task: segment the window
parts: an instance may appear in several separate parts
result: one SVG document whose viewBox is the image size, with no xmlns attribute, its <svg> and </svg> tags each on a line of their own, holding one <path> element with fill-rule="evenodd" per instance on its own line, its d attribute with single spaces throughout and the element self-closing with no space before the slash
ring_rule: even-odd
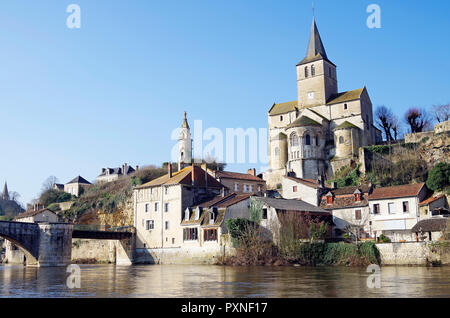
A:
<svg viewBox="0 0 450 318">
<path fill-rule="evenodd" d="M 267 208 L 263 208 L 262 211 L 262 219 L 267 220 Z"/>
<path fill-rule="evenodd" d="M 290 141 L 291 147 L 299 146 L 298 145 L 298 137 L 296 133 L 292 133 L 290 136 Z"/>
<path fill-rule="evenodd" d="M 258 185 L 257 190 L 259 192 L 261 192 L 261 185 Z"/>
<path fill-rule="evenodd" d="M 311 145 L 311 138 L 309 134 L 308 133 L 305 137 L 305 144 L 307 145 Z"/>
<path fill-rule="evenodd" d="M 329 196 L 327 196 L 326 199 L 326 203 L 329 204 L 333 204 L 333 196 L 331 195 Z"/>
<path fill-rule="evenodd" d="M 234 186 L 234 190 L 236 193 L 239 189 L 239 187 L 238 183 L 235 183 Z"/>
<path fill-rule="evenodd" d="M 311 75 L 314 76 L 315 76 L 315 66 L 313 65 L 311 65 Z"/>
<path fill-rule="evenodd" d="M 145 211 L 146 213 L 149 212 L 149 204 L 147 204 L 149 203 L 145 204 Z"/>
<path fill-rule="evenodd" d="M 169 210 L 169 203 L 165 203 L 164 208 L 164 212 L 168 212 Z"/>
<path fill-rule="evenodd" d="M 283 116 L 280 116 L 280 121 L 283 121 Z"/>
<path fill-rule="evenodd" d="M 310 100 L 314 99 L 314 92 L 309 92 L 308 95 L 308 99 Z"/>
<path fill-rule="evenodd" d="M 249 192 L 253 192 L 253 185 L 249 185 L 248 188 L 249 186 Z"/>
<path fill-rule="evenodd" d="M 316 142 L 316 146 L 319 146 L 319 136 L 318 136 L 315 138 Z"/>
<path fill-rule="evenodd" d="M 245 183 L 243 186 L 243 192 L 247 192 L 247 186 Z"/>
<path fill-rule="evenodd" d="M 355 201 L 361 201 L 361 193 L 355 193 L 354 196 Z"/>
<path fill-rule="evenodd" d="M 309 75 L 308 71 L 308 67 L 306 66 L 304 70 L 305 77 L 306 79 Z"/>
<path fill-rule="evenodd" d="M 204 230 L 204 241 L 217 241 L 217 229 L 207 229 L 209 230 Z"/>
<path fill-rule="evenodd" d="M 293 186 L 293 192 L 297 192 L 297 186 Z"/>
<path fill-rule="evenodd" d="M 167 196 L 168 192 L 168 187 L 165 187 L 165 193 Z"/>
<path fill-rule="evenodd" d="M 186 241 L 191 241 L 198 240 L 198 229 L 196 228 L 187 228 L 183 229 L 183 240 Z"/>
<path fill-rule="evenodd" d="M 380 205 L 378 204 L 373 204 L 373 214 L 380 214 Z"/>
<path fill-rule="evenodd" d="M 146 220 L 146 230 L 150 230 L 154 229 L 154 220 Z"/>
<path fill-rule="evenodd" d="M 347 110 L 348 108 L 348 104 L 345 103 L 344 106 L 344 110 Z"/>
<path fill-rule="evenodd" d="M 175 244 L 175 238 L 172 238 L 172 244 Z"/>
<path fill-rule="evenodd" d="M 190 209 L 188 208 L 186 208 L 185 213 L 185 219 L 186 221 L 190 219 Z"/>
<path fill-rule="evenodd" d="M 395 214 L 394 203 L 388 203 L 388 213 L 391 214 Z"/>
<path fill-rule="evenodd" d="M 339 143 L 342 144 L 344 143 L 344 138 L 345 137 L 341 136 L 339 138 Z"/>
<path fill-rule="evenodd" d="M 155 212 L 159 211 L 158 210 L 158 202 L 155 202 L 154 209 Z"/>
<path fill-rule="evenodd" d="M 402 203 L 403 211 L 404 213 L 408 213 L 409 211 L 409 202 L 407 201 L 403 201 Z"/>
<path fill-rule="evenodd" d="M 279 156 L 279 149 L 277 146 L 275 149 L 275 156 Z"/>
<path fill-rule="evenodd" d="M 355 210 L 355 220 L 361 220 L 361 210 Z"/>
<path fill-rule="evenodd" d="M 169 230 L 169 221 L 165 221 L 165 230 Z"/>
</svg>

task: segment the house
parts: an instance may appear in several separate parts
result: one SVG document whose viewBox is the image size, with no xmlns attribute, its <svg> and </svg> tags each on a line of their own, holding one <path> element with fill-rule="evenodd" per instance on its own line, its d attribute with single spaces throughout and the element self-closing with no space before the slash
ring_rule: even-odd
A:
<svg viewBox="0 0 450 318">
<path fill-rule="evenodd" d="M 319 206 L 321 196 L 328 190 L 325 186 L 323 177 L 319 178 L 318 180 L 299 178 L 292 176 L 284 176 L 282 179 L 282 197 L 286 199 L 297 199 L 302 200 L 306 202 L 315 206 Z"/>
<path fill-rule="evenodd" d="M 101 173 L 96 179 L 97 184 L 100 184 L 114 181 L 118 179 L 123 176 L 125 176 L 131 174 L 135 172 L 139 169 L 139 166 L 136 166 L 136 168 L 134 168 L 130 166 L 126 163 L 124 163 L 121 167 L 113 168 L 102 168 Z"/>
<path fill-rule="evenodd" d="M 77 197 L 83 193 L 86 189 L 92 185 L 89 181 L 80 176 L 79 176 L 64 185 L 64 191 Z"/>
<path fill-rule="evenodd" d="M 300 223 L 308 217 L 328 223 L 330 227 L 328 235 L 331 235 L 332 216 L 330 212 L 301 200 L 295 199 L 283 199 L 264 197 L 252 197 L 253 200 L 261 205 L 262 212 L 260 226 L 267 230 L 267 235 L 271 235 L 269 238 L 275 242 L 279 242 L 283 226 L 289 223 L 297 228 L 297 224 L 291 224 L 298 221 Z M 294 234 L 300 238 L 304 238 L 303 233 L 297 232 L 299 233 Z M 297 231 L 302 231 L 299 227 Z"/>
<path fill-rule="evenodd" d="M 23 213 L 18 215 L 14 220 L 18 222 L 31 223 L 37 223 L 42 222 L 55 223 L 59 222 L 59 218 L 57 214 L 51 210 L 47 209 L 48 208 L 43 208 L 43 209 L 27 211 Z"/>
<path fill-rule="evenodd" d="M 445 214 L 446 210 L 448 215 L 448 213 L 449 208 L 448 203 L 445 195 L 443 194 L 439 194 L 441 195 L 432 195 L 427 198 L 423 201 L 419 203 L 420 217 L 421 219 L 434 216 L 437 215 Z"/>
<path fill-rule="evenodd" d="M 446 217 L 434 217 L 426 219 L 420 221 L 412 227 L 411 231 L 417 242 L 422 241 L 434 241 L 443 240 L 446 238 L 446 234 L 450 229 L 450 220 Z M 447 238 L 448 240 L 448 233 Z"/>
<path fill-rule="evenodd" d="M 229 219 L 238 218 L 250 218 L 249 208 L 250 202 L 250 194 L 240 194 L 232 193 L 225 196 L 220 195 L 210 200 L 194 206 L 186 208 L 181 225 L 183 232 L 183 246 L 188 248 L 195 247 L 204 247 L 225 245 L 222 235 L 228 233 L 225 220 Z"/>
<path fill-rule="evenodd" d="M 371 215 L 370 218 L 372 222 L 371 229 L 373 232 L 373 236 L 377 238 L 382 234 L 390 238 L 392 242 L 405 241 L 415 241 L 411 231 L 412 227 L 418 222 L 420 217 L 419 210 L 419 203 L 423 201 L 427 196 L 428 190 L 423 182 L 418 184 L 411 184 L 387 187 L 375 188 L 369 196 L 369 206 Z"/>
<path fill-rule="evenodd" d="M 246 174 L 245 173 L 241 173 L 225 171 L 212 171 L 209 169 L 207 169 L 209 173 L 232 192 L 240 194 L 248 194 L 257 195 L 261 196 L 266 190 L 266 182 L 261 178 L 256 175 L 256 169 L 253 168 L 248 170 Z"/>
<path fill-rule="evenodd" d="M 53 189 L 59 191 L 64 191 L 64 184 L 60 184 L 56 183 L 54 184 L 53 185 Z"/>
<path fill-rule="evenodd" d="M 219 182 L 207 173 L 200 167 L 194 165 L 188 166 L 174 173 L 170 162 L 168 165 L 168 173 L 163 176 L 137 187 L 134 190 L 134 225 L 136 229 L 137 237 L 137 241 L 136 245 L 138 249 L 157 248 L 177 248 L 183 246 L 183 229 L 181 225 L 186 208 L 192 207 L 209 200 L 225 192 L 225 187 Z"/>
<path fill-rule="evenodd" d="M 349 227 L 353 227 L 352 233 L 355 233 L 355 227 L 361 230 L 359 238 L 367 238 L 372 236 L 368 199 L 373 190 L 373 185 L 361 185 L 359 186 L 354 186 L 338 188 L 329 190 L 321 199 L 320 203 L 320 207 L 332 213 L 333 219 L 335 226 L 333 230 L 333 237 L 340 238 L 348 231 Z"/>
</svg>

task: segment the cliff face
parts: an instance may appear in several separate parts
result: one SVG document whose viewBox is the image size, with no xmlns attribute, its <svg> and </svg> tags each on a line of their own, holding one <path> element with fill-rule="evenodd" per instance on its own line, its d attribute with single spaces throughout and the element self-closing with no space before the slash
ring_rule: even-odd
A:
<svg viewBox="0 0 450 318">
<path fill-rule="evenodd" d="M 433 135 L 428 138 L 422 139 L 422 141 L 417 144 L 417 155 L 423 160 L 427 163 L 428 169 L 432 169 L 437 163 L 442 162 L 450 162 L 450 132 L 447 132 L 442 133 Z"/>
<path fill-rule="evenodd" d="M 134 226 L 134 206 L 133 197 L 129 196 L 124 203 L 120 203 L 117 207 L 113 212 L 105 211 L 101 209 L 92 209 L 85 213 L 78 219 L 77 223 L 82 224 L 96 224 L 109 225 L 114 227 L 125 226 Z"/>
</svg>

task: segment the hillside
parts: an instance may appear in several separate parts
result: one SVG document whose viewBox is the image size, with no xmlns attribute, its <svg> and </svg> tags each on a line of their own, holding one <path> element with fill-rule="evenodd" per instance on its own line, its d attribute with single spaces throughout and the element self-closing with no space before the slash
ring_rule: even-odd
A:
<svg viewBox="0 0 450 318">
<path fill-rule="evenodd" d="M 24 210 L 16 201 L 10 200 L 6 200 L 0 199 L 0 219 L 3 220 L 9 220 L 13 218 L 19 214 L 20 213 L 24 212 Z"/>
</svg>

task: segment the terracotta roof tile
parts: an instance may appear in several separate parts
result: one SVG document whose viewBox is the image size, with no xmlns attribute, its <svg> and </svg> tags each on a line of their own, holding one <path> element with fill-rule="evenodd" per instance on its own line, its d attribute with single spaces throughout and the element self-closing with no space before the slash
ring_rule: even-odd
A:
<svg viewBox="0 0 450 318">
<path fill-rule="evenodd" d="M 318 184 L 317 180 L 309 179 L 299 178 L 290 176 L 286 176 L 286 178 L 296 182 L 301 183 L 307 186 L 309 186 L 313 188 L 319 188 L 319 184 Z"/>
<path fill-rule="evenodd" d="M 419 206 L 422 206 L 427 205 L 444 197 L 444 196 L 442 193 L 441 195 L 435 196 L 431 196 L 423 201 L 419 203 Z"/>
<path fill-rule="evenodd" d="M 374 189 L 372 193 L 369 197 L 369 200 L 387 199 L 392 198 L 410 197 L 417 196 L 425 183 L 420 183 L 418 184 L 412 184 L 396 186 L 377 188 Z"/>
<path fill-rule="evenodd" d="M 37 211 L 29 211 L 22 213 L 18 215 L 14 218 L 15 220 L 25 218 L 31 217 L 37 215 L 46 211 L 48 211 L 56 215 L 58 215 L 53 211 L 49 209 L 45 208 Z"/>
<path fill-rule="evenodd" d="M 251 175 L 249 174 L 233 172 L 225 171 L 217 171 L 216 173 L 216 177 L 219 178 L 235 179 L 242 180 L 250 181 L 265 182 L 264 180 L 256 176 Z"/>
</svg>

